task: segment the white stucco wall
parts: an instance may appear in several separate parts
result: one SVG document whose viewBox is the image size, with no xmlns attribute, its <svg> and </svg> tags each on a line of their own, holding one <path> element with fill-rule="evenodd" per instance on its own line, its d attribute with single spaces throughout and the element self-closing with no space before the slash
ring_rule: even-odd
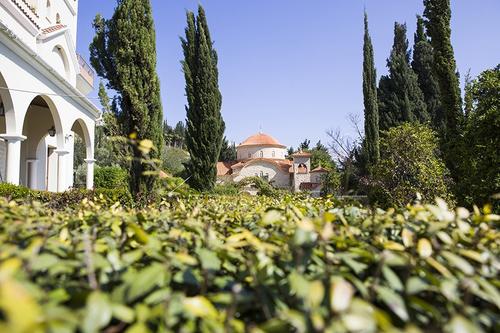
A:
<svg viewBox="0 0 500 333">
<path fill-rule="evenodd" d="M 286 153 L 287 153 L 286 149 L 281 148 L 277 147 L 255 146 L 245 146 L 237 148 L 237 156 L 238 160 L 243 160 L 251 158 L 258 158 L 279 159 L 285 159 Z"/>
<path fill-rule="evenodd" d="M 248 177 L 260 176 L 264 175 L 268 175 L 268 179 L 272 182 L 273 186 L 280 188 L 289 188 L 290 184 L 290 178 L 289 173 L 284 171 L 277 165 L 271 162 L 263 161 L 256 161 L 250 163 L 241 169 L 238 174 L 234 176 L 234 181 L 238 182 Z"/>
<path fill-rule="evenodd" d="M 83 97 L 70 97 L 78 94 L 72 87 L 76 87 L 76 68 L 71 58 L 77 57 L 68 45 L 68 53 L 72 52 L 72 56 L 68 55 L 71 74 L 67 77 L 57 74 L 57 65 L 53 64 L 55 68 L 46 68 L 51 65 L 50 61 L 57 61 L 53 56 L 47 55 L 47 61 L 39 63 L 24 46 L 0 29 L 0 86 L 9 87 L 10 91 L 2 90 L 0 92 L 6 111 L 5 117 L 1 117 L 0 134 L 5 136 L 16 137 L 26 136 L 28 138 L 20 143 L 20 152 L 19 171 L 11 173 L 19 175 L 18 182 L 27 185 L 28 179 L 34 179 L 27 176 L 29 169 L 27 162 L 37 164 L 36 182 L 30 181 L 38 188 L 43 189 L 47 186 L 43 180 L 46 176 L 46 162 L 42 161 L 47 151 L 47 145 L 40 149 L 39 145 L 51 126 L 55 126 L 57 133 L 51 144 L 61 153 L 57 156 L 59 164 L 64 166 L 58 177 L 63 186 L 58 189 L 71 187 L 73 183 L 73 144 L 74 134 L 71 129 L 77 120 L 84 130 L 83 136 L 88 148 L 87 159 L 93 159 L 94 153 L 94 141 L 95 121 L 99 115 L 97 109 Z M 39 91 L 50 108 L 50 113 L 46 109 L 30 105 Z M 67 35 L 61 34 L 56 38 L 46 42 L 50 45 L 61 45 L 68 42 Z M 26 116 L 29 109 L 38 109 L 39 113 L 29 117 L 25 125 Z M 0 171 L 6 159 L 0 155 Z M 26 92 L 18 90 L 29 90 L 37 93 Z M 0 16 L 0 25 L 4 18 Z"/>
<path fill-rule="evenodd" d="M 6 144 L 4 141 L 0 140 L 0 181 L 5 181 L 6 179 Z"/>
</svg>

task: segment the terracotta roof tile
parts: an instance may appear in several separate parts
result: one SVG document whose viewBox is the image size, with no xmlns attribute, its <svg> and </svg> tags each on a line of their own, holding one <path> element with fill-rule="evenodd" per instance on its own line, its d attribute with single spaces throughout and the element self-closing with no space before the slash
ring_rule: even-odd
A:
<svg viewBox="0 0 500 333">
<path fill-rule="evenodd" d="M 254 135 L 253 135 L 248 138 L 239 145 L 238 147 L 247 146 L 276 146 L 285 148 L 287 147 L 281 144 L 281 143 L 271 136 L 263 133 L 259 133 Z"/>
<path fill-rule="evenodd" d="M 312 154 L 307 152 L 300 151 L 291 155 L 293 157 L 312 157 Z"/>
<path fill-rule="evenodd" d="M 42 32 L 45 34 L 49 34 L 55 32 L 59 30 L 61 30 L 67 27 L 66 25 L 59 24 L 57 25 L 42 29 Z"/>
<path fill-rule="evenodd" d="M 329 170 L 324 168 L 320 166 L 316 168 L 311 171 L 311 173 L 328 173 L 329 171 Z"/>
<path fill-rule="evenodd" d="M 322 185 L 320 183 L 306 182 L 304 182 L 299 185 L 300 190 L 312 190 L 316 189 Z"/>
<path fill-rule="evenodd" d="M 237 162 L 218 162 L 217 165 L 217 176 L 222 176 L 231 175 L 232 173 L 232 166 Z"/>
</svg>

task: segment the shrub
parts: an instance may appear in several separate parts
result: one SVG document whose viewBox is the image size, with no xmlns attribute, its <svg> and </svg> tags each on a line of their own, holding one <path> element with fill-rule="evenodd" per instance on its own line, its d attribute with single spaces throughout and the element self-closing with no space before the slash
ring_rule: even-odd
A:
<svg viewBox="0 0 500 333">
<path fill-rule="evenodd" d="M 129 186 L 128 179 L 129 181 L 129 176 L 128 171 L 116 166 L 109 166 L 107 167 L 96 167 L 94 173 L 94 184 L 96 188 L 114 189 L 119 188 L 128 188 Z"/>
<path fill-rule="evenodd" d="M 59 210 L 67 208 L 73 208 L 79 206 L 84 199 L 91 200 L 98 200 L 103 206 L 110 206 L 118 202 L 125 207 L 132 207 L 134 203 L 132 197 L 127 188 L 105 189 L 97 189 L 92 191 L 81 189 L 74 189 L 61 193 L 56 193 L 32 190 L 22 186 L 18 186 L 5 183 L 0 183 L 0 198 L 5 198 L 8 200 L 15 200 L 20 202 L 29 203 L 36 201 L 44 204 L 49 208 Z"/>
<path fill-rule="evenodd" d="M 438 156 L 438 140 L 434 132 L 425 125 L 407 123 L 390 129 L 381 136 L 381 158 L 378 164 L 374 167 L 370 193 L 371 201 L 386 207 L 392 207 L 403 206 L 415 200 L 418 192 L 424 202 L 433 202 L 437 196 L 442 198 L 451 203 L 451 196 L 448 191 L 449 173 L 443 162 Z"/>
<path fill-rule="evenodd" d="M 76 210 L 52 211 L 38 204 L 18 206 L 0 199 L 0 332 L 237 332 L 496 332 L 500 327 L 500 297 L 498 287 L 499 262 L 498 253 L 500 235 L 497 226 L 499 216 L 461 209 L 450 211 L 442 200 L 436 205 L 415 205 L 402 210 L 376 211 L 350 206 L 342 207 L 327 199 L 307 199 L 285 194 L 281 199 L 266 197 L 249 197 L 198 196 L 167 204 L 167 209 L 124 210 L 116 206 L 106 209 L 89 202 L 80 204 Z"/>
</svg>

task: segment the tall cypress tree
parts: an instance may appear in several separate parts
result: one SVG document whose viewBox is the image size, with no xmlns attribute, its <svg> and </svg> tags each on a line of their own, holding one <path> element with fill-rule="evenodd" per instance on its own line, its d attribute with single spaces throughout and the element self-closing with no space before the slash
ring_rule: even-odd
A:
<svg viewBox="0 0 500 333">
<path fill-rule="evenodd" d="M 160 159 L 163 145 L 162 124 L 163 116 L 160 95 L 160 85 L 156 69 L 156 38 L 151 6 L 149 0 L 119 0 L 112 18 L 106 21 L 99 14 L 94 21 L 94 26 L 96 34 L 90 46 L 91 62 L 98 75 L 106 79 L 109 87 L 117 92 L 120 110 L 118 119 L 121 123 L 122 135 L 136 134 L 138 140 L 150 139 L 157 149 L 151 152 L 151 158 Z M 133 159 L 130 166 L 131 181 L 130 186 L 132 193 L 151 191 L 157 178 L 144 175 L 144 171 L 150 171 L 150 167 L 142 163 L 142 152 L 134 145 L 133 150 Z"/>
<path fill-rule="evenodd" d="M 451 13 L 450 0 L 423 0 L 425 8 L 424 13 L 425 23 L 434 53 L 434 70 L 440 89 L 440 98 L 444 113 L 444 128 L 442 132 L 442 149 L 444 153 L 445 161 L 453 176 L 457 177 L 456 173 L 459 157 L 458 147 L 461 124 L 463 120 L 463 115 L 461 107 L 462 102 L 453 48 L 451 42 Z"/>
<path fill-rule="evenodd" d="M 199 5 L 197 18 L 192 12 L 187 12 L 187 26 L 185 30 L 185 38 L 181 38 L 184 55 L 182 64 L 186 82 L 186 92 L 188 105 L 186 106 L 187 118 L 187 129 L 186 142 L 191 158 L 186 170 L 190 176 L 189 182 L 192 187 L 203 191 L 212 189 L 215 185 L 217 170 L 216 166 L 220 154 L 225 126 L 221 113 L 222 98 L 218 83 L 218 58 L 211 39 L 204 9 Z"/>
<path fill-rule="evenodd" d="M 444 116 L 441 106 L 439 91 L 439 86 L 436 78 L 433 72 L 434 60 L 433 49 L 425 31 L 424 22 L 422 16 L 417 16 L 417 29 L 414 38 L 414 48 L 412 66 L 413 69 L 417 75 L 419 86 L 422 91 L 432 125 L 433 128 L 439 132 L 443 129 Z"/>
<path fill-rule="evenodd" d="M 377 100 L 376 71 L 374 63 L 374 53 L 371 38 L 369 33 L 367 12 L 364 13 L 364 35 L 363 58 L 363 86 L 364 108 L 364 115 L 365 119 L 364 123 L 365 133 L 365 147 L 368 163 L 375 165 L 378 161 L 380 157 L 379 146 L 379 116 Z"/>
<path fill-rule="evenodd" d="M 410 52 L 406 35 L 407 29 L 405 24 L 401 24 L 396 22 L 394 30 L 394 41 L 391 53 L 387 62 L 387 66 L 389 70 L 389 75 L 382 76 L 379 83 L 379 92 L 378 96 L 380 120 L 380 130 L 385 130 L 398 125 L 404 122 L 425 122 L 429 120 L 423 94 L 419 87 L 417 75 L 410 66 Z"/>
</svg>

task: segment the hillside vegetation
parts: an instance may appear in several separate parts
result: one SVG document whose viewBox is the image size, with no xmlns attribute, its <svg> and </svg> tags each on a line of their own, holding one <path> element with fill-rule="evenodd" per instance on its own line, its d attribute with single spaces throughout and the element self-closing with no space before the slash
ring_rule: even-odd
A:
<svg viewBox="0 0 500 333">
<path fill-rule="evenodd" d="M 357 206 L 344 206 L 332 199 L 308 199 L 286 196 L 280 199 L 257 197 L 194 196 L 142 210 L 126 210 L 117 204 L 109 208 L 85 199 L 79 207 L 60 211 L 52 211 L 37 203 L 22 205 L 0 200 L 0 332 L 299 332 L 498 332 L 500 319 L 498 217 L 486 210 L 470 212 L 462 208 L 451 212 L 441 200 L 435 205 L 413 205 L 401 210 L 373 211 Z"/>
</svg>

